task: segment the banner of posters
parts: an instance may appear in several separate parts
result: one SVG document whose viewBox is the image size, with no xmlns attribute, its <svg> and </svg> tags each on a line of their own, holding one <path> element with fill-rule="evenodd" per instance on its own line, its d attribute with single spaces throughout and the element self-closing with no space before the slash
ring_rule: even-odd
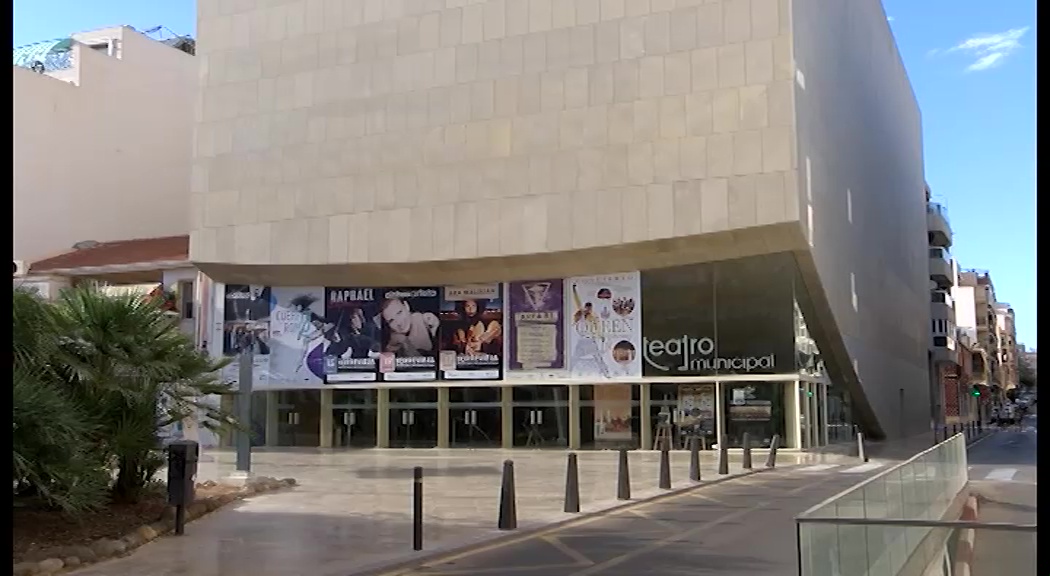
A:
<svg viewBox="0 0 1050 576">
<path fill-rule="evenodd" d="M 509 320 L 508 343 L 509 369 L 525 371 L 540 370 L 560 370 L 565 368 L 564 347 L 564 323 L 562 318 L 564 303 L 563 280 L 551 280 L 511 282 L 508 287 Z"/>
<path fill-rule="evenodd" d="M 566 279 L 566 321 L 569 325 L 568 351 L 571 374 L 575 377 L 610 379 L 641 376 L 641 315 L 640 278 L 637 272 L 620 274 Z"/>
<path fill-rule="evenodd" d="M 379 307 L 379 315 L 381 331 L 381 349 L 379 361 L 379 372 L 383 381 L 429 381 L 437 379 L 437 360 L 439 344 L 439 330 L 441 322 L 438 315 L 441 301 L 439 288 L 382 288 L 382 300 Z"/>
<path fill-rule="evenodd" d="M 270 286 L 226 284 L 224 293 L 222 353 L 226 356 L 238 356 L 248 347 L 252 348 L 254 375 L 253 388 L 261 388 L 268 385 L 270 346 L 269 324 L 273 305 Z M 239 377 L 239 362 L 235 360 L 224 368 L 223 377 L 228 382 L 237 382 Z"/>
<path fill-rule="evenodd" d="M 291 387 L 314 387 L 324 381 L 324 358 L 325 342 L 324 337 L 325 289 L 317 287 L 276 287 L 271 290 L 275 302 L 270 321 L 270 384 L 274 386 Z"/>
<path fill-rule="evenodd" d="M 449 380 L 500 379 L 502 375 L 503 329 L 502 284 L 485 284 L 444 287 L 439 318 L 441 342 L 439 365 L 442 377 Z"/>
<path fill-rule="evenodd" d="M 594 402 L 594 437 L 596 441 L 628 441 L 632 439 L 631 415 L 632 391 L 632 384 L 602 384 L 593 386 Z"/>
<path fill-rule="evenodd" d="M 328 384 L 351 382 L 375 382 L 377 378 L 381 348 L 380 307 L 383 290 L 378 288 L 324 288 L 324 318 L 320 329 L 324 345 L 322 371 Z"/>
</svg>

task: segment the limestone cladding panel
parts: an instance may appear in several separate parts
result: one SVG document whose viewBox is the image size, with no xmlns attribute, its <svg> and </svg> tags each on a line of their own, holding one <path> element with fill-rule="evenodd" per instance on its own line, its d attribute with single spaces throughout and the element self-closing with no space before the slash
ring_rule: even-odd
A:
<svg viewBox="0 0 1050 576">
<path fill-rule="evenodd" d="M 506 256 L 595 247 L 709 233 L 797 219 L 794 90 L 788 0 L 359 0 L 239 1 L 200 2 L 198 54 L 201 64 L 192 181 L 193 259 L 248 264 L 319 264 L 404 262 Z"/>
</svg>

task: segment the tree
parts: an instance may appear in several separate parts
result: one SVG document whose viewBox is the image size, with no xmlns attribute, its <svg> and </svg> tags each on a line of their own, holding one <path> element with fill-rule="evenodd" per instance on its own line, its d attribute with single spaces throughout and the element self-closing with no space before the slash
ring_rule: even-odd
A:
<svg viewBox="0 0 1050 576">
<path fill-rule="evenodd" d="M 237 424 L 231 415 L 203 401 L 206 395 L 227 393 L 229 388 L 216 377 L 225 362 L 213 361 L 179 330 L 177 323 L 155 301 L 132 294 L 112 296 L 90 285 L 63 291 L 56 303 L 48 303 L 27 294 L 16 293 L 15 349 L 16 423 L 16 481 L 33 486 L 51 503 L 72 511 L 100 504 L 96 498 L 84 496 L 82 504 L 63 503 L 77 498 L 65 479 L 80 477 L 62 467 L 29 466 L 32 454 L 60 454 L 47 462 L 70 458 L 75 466 L 77 454 L 95 455 L 81 464 L 104 473 L 112 497 L 125 502 L 138 499 L 163 463 L 158 434 L 159 429 L 192 415 L 203 414 L 202 425 L 213 430 Z M 37 447 L 31 437 L 34 419 L 45 426 L 58 422 Z M 47 497 L 57 487 L 65 487 L 59 496 Z"/>
<path fill-rule="evenodd" d="M 1032 366 L 1028 356 L 1025 354 L 1019 354 L 1017 359 L 1018 377 L 1019 383 L 1021 387 L 1028 388 L 1036 387 L 1037 383 L 1037 375 L 1035 370 Z"/>
</svg>

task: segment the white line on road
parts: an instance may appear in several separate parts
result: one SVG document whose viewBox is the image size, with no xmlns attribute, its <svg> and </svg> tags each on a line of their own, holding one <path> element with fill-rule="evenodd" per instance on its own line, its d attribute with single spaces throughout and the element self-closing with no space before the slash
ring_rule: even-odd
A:
<svg viewBox="0 0 1050 576">
<path fill-rule="evenodd" d="M 872 471 L 883 467 L 883 463 L 872 462 L 849 468 L 840 472 L 845 473 L 862 473 Z"/>
<path fill-rule="evenodd" d="M 801 468 L 797 471 L 804 472 L 815 472 L 828 470 L 834 468 L 838 466 L 837 464 L 818 464 Z"/>
<path fill-rule="evenodd" d="M 998 468 L 993 470 L 986 475 L 985 480 L 996 481 L 1011 481 L 1018 471 L 1016 468 Z"/>
</svg>

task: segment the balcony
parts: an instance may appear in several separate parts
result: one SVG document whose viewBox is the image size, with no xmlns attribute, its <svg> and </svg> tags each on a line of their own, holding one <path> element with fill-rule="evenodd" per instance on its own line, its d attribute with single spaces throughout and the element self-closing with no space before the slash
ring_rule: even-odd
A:
<svg viewBox="0 0 1050 576">
<path fill-rule="evenodd" d="M 935 282 L 937 289 L 950 289 L 953 284 L 953 272 L 949 254 L 946 249 L 939 247 L 929 248 L 929 268 L 930 278 Z"/>
<path fill-rule="evenodd" d="M 935 364 L 946 363 L 958 363 L 955 339 L 949 336 L 943 335 L 938 335 L 931 338 L 931 359 Z"/>
<path fill-rule="evenodd" d="M 929 202 L 926 209 L 927 215 L 927 225 L 929 245 L 947 248 L 951 246 L 953 236 L 947 211 L 945 207 L 937 203 Z"/>
<path fill-rule="evenodd" d="M 946 292 L 935 291 L 931 293 L 931 318 L 935 320 L 950 320 L 954 324 L 955 317 L 952 298 Z"/>
</svg>

